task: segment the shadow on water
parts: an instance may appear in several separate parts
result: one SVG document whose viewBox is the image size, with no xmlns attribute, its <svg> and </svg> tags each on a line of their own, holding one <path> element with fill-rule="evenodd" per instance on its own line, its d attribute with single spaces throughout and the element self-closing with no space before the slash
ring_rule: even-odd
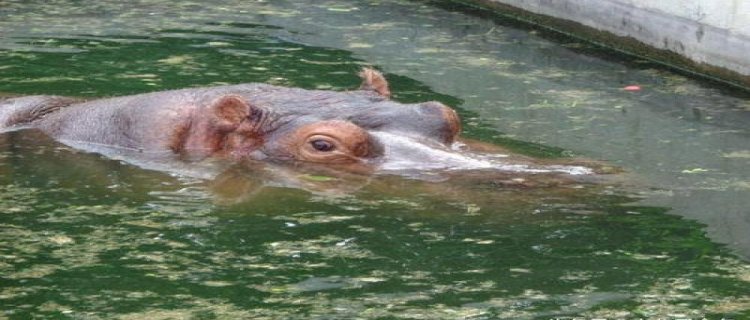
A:
<svg viewBox="0 0 750 320">
<path fill-rule="evenodd" d="M 707 237 L 702 224 L 676 216 L 666 207 L 643 205 L 643 186 L 625 187 L 613 181 L 586 181 L 551 175 L 464 173 L 429 179 L 411 179 L 396 175 L 363 176 L 272 164 L 218 164 L 222 172 L 214 180 L 143 169 L 128 163 L 70 149 L 30 130 L 0 134 L 0 318 L 22 319 L 29 318 L 278 318 L 537 319 L 566 316 L 618 318 L 653 317 L 750 318 L 747 283 L 750 279 L 750 266 Z M 57 94 L 88 97 L 119 95 L 184 87 L 246 82 L 260 82 L 308 88 L 347 90 L 357 85 L 356 72 L 366 62 L 349 50 L 306 43 L 315 30 L 291 31 L 278 23 L 297 3 L 255 4 L 256 20 L 234 16 L 155 27 L 151 25 L 140 35 L 95 34 L 42 37 L 16 30 L 0 37 L 0 91 L 16 94 Z M 440 94 L 435 85 L 399 71 L 387 74 L 399 102 L 437 100 L 459 108 L 469 137 L 510 146 L 515 152 L 566 162 L 569 151 L 526 142 L 496 130 L 496 124 L 471 96 Z M 515 110 L 508 104 L 508 114 L 550 111 L 549 92 L 530 91 L 526 100 L 539 109 Z M 325 2 L 324 12 L 354 14 L 349 2 Z M 166 10 L 158 2 L 144 2 L 133 10 L 155 11 L 149 5 Z M 413 8 L 414 4 L 385 1 L 379 7 Z M 86 9 L 105 13 L 113 3 L 101 2 Z M 244 8 L 229 1 L 216 4 L 216 8 Z M 187 1 L 174 4 L 187 11 L 195 4 Z"/>
</svg>

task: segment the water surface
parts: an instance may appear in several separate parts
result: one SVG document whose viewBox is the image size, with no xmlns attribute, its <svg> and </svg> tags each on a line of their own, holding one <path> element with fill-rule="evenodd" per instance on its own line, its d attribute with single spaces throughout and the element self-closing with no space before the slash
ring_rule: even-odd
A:
<svg viewBox="0 0 750 320">
<path fill-rule="evenodd" d="M 336 175 L 285 167 L 239 164 L 214 179 L 144 169 L 127 162 L 73 150 L 29 130 L 0 134 L 0 319 L 53 318 L 221 318 L 341 318 L 466 319 L 580 317 L 750 318 L 749 212 L 750 100 L 746 95 L 693 80 L 636 60 L 624 60 L 579 43 L 519 27 L 496 17 L 447 10 L 446 3 L 397 1 L 284 1 L 142 2 L 6 1 L 0 6 L 0 92 L 11 94 L 56 94 L 85 97 L 112 96 L 176 88 L 246 82 L 259 82 L 318 89 L 349 90 L 357 87 L 356 70 L 370 64 L 386 72 L 396 99 L 403 102 L 437 100 L 456 107 L 463 118 L 465 135 L 539 157 L 579 155 L 620 166 L 628 173 L 605 183 L 565 182 L 543 176 L 465 174 L 426 180 L 390 175 L 371 176 Z M 621 90 L 630 83 L 644 87 L 639 93 Z"/>
</svg>

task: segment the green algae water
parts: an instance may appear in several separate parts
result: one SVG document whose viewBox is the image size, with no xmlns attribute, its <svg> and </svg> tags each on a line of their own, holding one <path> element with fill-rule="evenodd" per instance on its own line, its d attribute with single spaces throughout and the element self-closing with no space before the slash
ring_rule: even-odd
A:
<svg viewBox="0 0 750 320">
<path fill-rule="evenodd" d="M 247 168 L 242 164 L 213 179 L 144 169 L 130 163 L 72 149 L 30 130 L 0 133 L 0 319 L 535 319 L 576 318 L 750 319 L 750 171 L 750 97 L 692 80 L 635 60 L 625 60 L 577 43 L 521 28 L 494 16 L 452 10 L 445 2 L 383 1 L 253 1 L 171 2 L 154 0 L 135 3 L 60 1 L 5 1 L 0 4 L 0 91 L 4 95 L 55 94 L 88 98 L 230 83 L 259 82 L 314 89 L 351 90 L 359 84 L 356 71 L 369 64 L 385 71 L 397 101 L 439 100 L 456 108 L 463 118 L 465 136 L 505 146 L 519 153 L 556 160 L 573 154 L 605 161 L 626 171 L 616 181 L 515 186 L 502 179 L 468 175 L 427 181 L 397 176 L 331 176 L 279 167 Z M 643 90 L 629 93 L 620 88 L 635 83 Z"/>
</svg>

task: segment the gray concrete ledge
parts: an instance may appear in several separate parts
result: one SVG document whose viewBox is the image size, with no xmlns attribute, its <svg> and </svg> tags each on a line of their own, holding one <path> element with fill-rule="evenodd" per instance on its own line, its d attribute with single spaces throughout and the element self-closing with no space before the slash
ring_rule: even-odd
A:
<svg viewBox="0 0 750 320">
<path fill-rule="evenodd" d="M 522 10 L 514 13 L 541 25 L 550 27 L 629 52 L 710 76 L 745 87 L 750 89 L 750 1 L 732 0 L 723 1 L 705 0 L 662 1 L 634 0 L 469 0 L 464 2 L 477 3 L 503 10 Z"/>
</svg>

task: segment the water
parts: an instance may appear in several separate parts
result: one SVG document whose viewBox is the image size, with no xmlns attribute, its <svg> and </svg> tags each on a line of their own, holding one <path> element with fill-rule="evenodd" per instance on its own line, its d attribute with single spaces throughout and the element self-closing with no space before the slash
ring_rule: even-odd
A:
<svg viewBox="0 0 750 320">
<path fill-rule="evenodd" d="M 576 42 L 517 27 L 501 19 L 458 12 L 443 2 L 377 1 L 317 1 L 312 4 L 288 1 L 141 2 L 5 1 L 0 6 L 0 92 L 11 94 L 58 94 L 83 97 L 109 96 L 202 85 L 253 82 L 336 90 L 357 88 L 356 71 L 363 65 L 374 65 L 387 73 L 395 99 L 405 102 L 436 100 L 458 108 L 467 136 L 541 158 L 552 164 L 569 165 L 555 156 L 575 154 L 621 167 L 625 172 L 594 182 L 546 174 L 469 172 L 425 173 L 417 179 L 399 175 L 360 176 L 275 165 L 237 164 L 211 180 L 172 171 L 204 169 L 148 170 L 126 162 L 77 151 L 28 130 L 0 135 L 0 318 L 151 319 L 185 318 L 212 319 L 266 318 L 543 319 L 568 316 L 616 318 L 750 318 L 750 276 L 749 149 L 750 100 L 747 95 L 693 80 L 636 60 L 627 60 Z M 644 87 L 639 93 L 620 90 L 631 83 Z"/>
</svg>

